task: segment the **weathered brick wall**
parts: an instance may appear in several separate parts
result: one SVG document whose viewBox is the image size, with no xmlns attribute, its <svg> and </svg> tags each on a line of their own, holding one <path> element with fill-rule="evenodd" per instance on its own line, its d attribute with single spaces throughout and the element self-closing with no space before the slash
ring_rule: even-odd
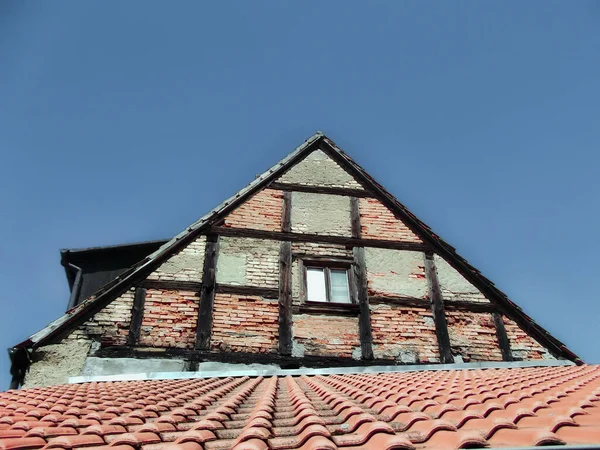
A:
<svg viewBox="0 0 600 450">
<path fill-rule="evenodd" d="M 365 248 L 365 256 L 369 295 L 374 296 L 397 296 L 417 298 L 425 298 L 428 293 L 428 285 L 424 270 L 424 254 L 420 252 L 374 248 Z"/>
<path fill-rule="evenodd" d="M 148 276 L 148 279 L 153 280 L 202 281 L 202 277 L 206 240 L 206 236 L 200 236 L 177 253 L 164 262 L 161 266 Z"/>
<path fill-rule="evenodd" d="M 361 198 L 359 201 L 359 207 L 362 237 L 367 238 L 422 243 L 422 240 L 414 233 L 400 220 L 396 218 L 392 212 L 377 199 L 369 198 Z"/>
<path fill-rule="evenodd" d="M 279 178 L 277 182 L 318 186 L 363 189 L 360 183 L 359 183 L 333 160 L 320 150 L 316 150 L 310 154 L 304 159 Z"/>
<path fill-rule="evenodd" d="M 216 351 L 227 351 L 261 353 L 276 352 L 278 348 L 278 299 L 266 299 L 256 296 L 249 296 L 217 293 L 215 297 L 213 315 L 213 325 L 211 339 L 211 350 Z"/>
<path fill-rule="evenodd" d="M 346 258 L 353 258 L 353 249 L 340 245 L 306 242 L 292 242 L 292 255 L 299 257 L 323 257 Z"/>
<path fill-rule="evenodd" d="M 197 292 L 148 289 L 146 293 L 145 305 L 139 341 L 140 346 L 160 347 L 193 348 L 195 343 L 199 301 L 199 296 Z"/>
<path fill-rule="evenodd" d="M 337 317 L 307 314 L 294 314 L 293 319 L 293 356 L 299 357 L 312 355 L 342 357 L 360 359 L 360 344 L 358 330 L 358 317 Z"/>
<path fill-rule="evenodd" d="M 278 190 L 264 189 L 253 196 L 236 209 L 225 218 L 224 227 L 245 228 L 272 231 L 281 231 L 281 225 L 283 205 L 283 192 Z"/>
<path fill-rule="evenodd" d="M 299 233 L 304 233 L 341 236 L 351 237 L 350 197 L 335 195 L 300 192 L 293 192 L 291 203 L 291 231 Z"/>
<path fill-rule="evenodd" d="M 503 318 L 511 349 L 512 356 L 519 360 L 557 359 L 552 355 L 542 346 L 535 340 L 526 333 L 513 321 L 505 316 Z"/>
<path fill-rule="evenodd" d="M 489 303 L 489 300 L 474 286 L 469 282 L 455 269 L 451 266 L 442 258 L 436 254 L 434 260 L 438 279 L 443 299 L 457 301 L 467 301 Z"/>
<path fill-rule="evenodd" d="M 446 309 L 446 314 L 452 352 L 457 360 L 457 354 L 462 358 L 464 362 L 475 361 L 502 361 L 502 357 L 497 338 L 495 325 L 491 313 L 477 313 L 462 311 L 450 310 Z"/>
<path fill-rule="evenodd" d="M 424 301 L 423 308 L 398 306 L 389 304 L 370 304 L 370 313 L 372 332 L 373 351 L 375 359 L 394 359 L 400 362 L 409 363 L 439 362 L 439 353 L 433 317 L 426 301 Z"/>
<path fill-rule="evenodd" d="M 217 283 L 225 284 L 277 288 L 279 281 L 279 257 L 280 241 L 245 238 L 220 237 L 219 254 L 217 260 L 217 270 L 216 277 Z"/>
<path fill-rule="evenodd" d="M 132 309 L 133 305 L 134 289 L 131 289 L 122 295 L 114 300 L 91 318 L 71 332 L 66 339 L 71 340 L 93 340 L 101 342 L 104 345 L 125 345 L 127 341 L 130 327 Z"/>
</svg>

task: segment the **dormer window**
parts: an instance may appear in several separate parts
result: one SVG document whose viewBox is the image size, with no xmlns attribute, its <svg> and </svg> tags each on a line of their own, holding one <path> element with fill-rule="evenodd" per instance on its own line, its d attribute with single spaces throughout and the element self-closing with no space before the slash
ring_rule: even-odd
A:
<svg viewBox="0 0 600 450">
<path fill-rule="evenodd" d="M 349 266 L 314 264 L 309 262 L 305 262 L 305 290 L 307 302 L 314 302 L 335 303 L 348 304 L 353 303 L 350 286 Z"/>
</svg>

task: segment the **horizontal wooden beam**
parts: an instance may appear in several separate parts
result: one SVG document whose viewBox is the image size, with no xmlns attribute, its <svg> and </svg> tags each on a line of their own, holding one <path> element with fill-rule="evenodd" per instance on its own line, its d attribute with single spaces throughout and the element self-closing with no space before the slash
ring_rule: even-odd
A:
<svg viewBox="0 0 600 450">
<path fill-rule="evenodd" d="M 345 316 L 352 316 L 357 317 L 360 313 L 360 308 L 358 304 L 341 304 L 323 303 L 321 304 L 305 304 L 298 306 L 294 306 L 292 310 L 294 314 L 317 314 L 322 315 Z"/>
<path fill-rule="evenodd" d="M 267 298 L 272 299 L 278 299 L 279 292 L 277 288 L 271 288 L 251 286 L 225 285 L 227 284 L 217 284 L 216 289 L 217 293 L 231 294 L 235 294 L 253 296 L 258 296 Z"/>
<path fill-rule="evenodd" d="M 461 300 L 444 300 L 444 305 L 446 309 L 450 311 L 454 310 L 474 312 L 487 312 L 492 313 L 498 311 L 498 308 L 494 304 L 487 302 L 459 301 Z"/>
<path fill-rule="evenodd" d="M 253 286 L 245 286 L 222 284 L 216 284 L 216 292 L 221 293 L 247 295 L 252 295 L 275 299 L 278 299 L 278 289 Z M 167 280 L 144 280 L 139 285 L 144 288 L 149 289 L 174 290 L 201 292 L 202 282 Z"/>
<path fill-rule="evenodd" d="M 151 280 L 147 279 L 142 281 L 139 285 L 144 288 L 149 289 L 171 290 L 192 291 L 196 292 L 200 292 L 202 284 L 201 282 L 191 281 L 163 280 Z"/>
<path fill-rule="evenodd" d="M 287 191 L 323 194 L 338 195 L 352 197 L 359 197 L 363 198 L 372 197 L 374 196 L 368 191 L 360 189 L 346 188 L 335 187 L 317 186 L 305 185 L 293 183 L 283 183 L 273 182 L 268 187 L 272 189 Z"/>
<path fill-rule="evenodd" d="M 103 347 L 94 354 L 98 357 L 123 357 L 146 358 L 178 358 L 193 361 L 211 361 L 227 363 L 260 364 L 273 364 L 278 365 L 282 368 L 317 367 L 330 367 L 386 365 L 400 365 L 393 359 L 382 359 L 367 361 L 344 357 L 316 356 L 293 357 L 288 355 L 281 355 L 277 353 L 222 352 L 212 352 L 208 350 L 195 350 L 175 348 L 123 347 Z"/>
<path fill-rule="evenodd" d="M 427 308 L 430 308 L 430 301 L 427 299 L 407 297 L 369 296 L 369 304 L 390 304 L 396 306 Z M 494 305 L 490 303 L 466 301 L 444 300 L 443 302 L 446 310 L 452 311 L 454 310 L 472 312 L 487 312 L 491 313 L 498 310 Z"/>
<path fill-rule="evenodd" d="M 394 306 L 407 307 L 416 307 L 420 308 L 429 309 L 431 303 L 426 299 L 421 298 L 405 297 L 398 297 L 376 296 L 369 296 L 369 304 L 389 304 Z"/>
<path fill-rule="evenodd" d="M 431 250 L 427 244 L 408 242 L 373 239 L 364 239 L 340 236 L 321 235 L 315 234 L 273 231 L 257 230 L 242 228 L 220 227 L 212 227 L 211 231 L 219 234 L 223 236 L 252 238 L 297 242 L 309 242 L 340 245 L 348 247 L 364 247 L 385 248 L 401 250 L 421 251 L 424 252 Z"/>
</svg>

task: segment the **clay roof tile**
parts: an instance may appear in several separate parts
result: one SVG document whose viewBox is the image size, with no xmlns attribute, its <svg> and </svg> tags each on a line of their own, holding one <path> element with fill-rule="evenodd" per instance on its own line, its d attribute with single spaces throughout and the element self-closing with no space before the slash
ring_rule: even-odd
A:
<svg viewBox="0 0 600 450">
<path fill-rule="evenodd" d="M 600 443 L 600 370 L 595 366 L 574 366 L 381 373 L 258 378 L 240 377 L 75 384 L 0 393 L 0 449 L 33 450 L 46 446 L 52 448 L 102 450 L 223 450 L 231 448 L 271 448 L 275 449 L 318 448 L 366 449 L 377 448 L 443 448 L 590 443 Z"/>
</svg>

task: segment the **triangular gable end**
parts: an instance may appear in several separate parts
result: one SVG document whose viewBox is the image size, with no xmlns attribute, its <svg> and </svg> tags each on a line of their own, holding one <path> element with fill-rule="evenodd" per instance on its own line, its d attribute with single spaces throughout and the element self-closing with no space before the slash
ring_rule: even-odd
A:
<svg viewBox="0 0 600 450">
<path fill-rule="evenodd" d="M 206 246 L 206 233 L 211 227 L 253 229 L 260 231 L 278 232 L 284 229 L 283 218 L 280 212 L 283 207 L 283 193 L 291 190 L 308 193 L 317 192 L 334 195 L 352 195 L 357 198 L 363 238 L 396 241 L 427 245 L 435 255 L 441 291 L 444 300 L 456 301 L 465 300 L 495 304 L 506 316 L 504 320 L 509 340 L 522 342 L 531 335 L 526 351 L 545 352 L 547 347 L 555 356 L 580 361 L 575 355 L 528 317 L 500 291 L 410 212 L 329 139 L 318 132 L 289 155 L 236 194 L 206 215 L 81 304 L 20 345 L 34 347 L 55 341 L 68 334 L 116 299 L 126 294 L 131 287 L 145 279 L 166 281 L 175 280 L 200 284 Z M 238 245 L 232 236 L 223 242 L 223 258 L 235 262 L 236 255 L 226 251 Z M 276 290 L 278 277 L 275 272 L 270 279 L 258 281 L 256 285 Z M 267 257 L 277 258 L 277 248 L 266 245 L 264 250 Z M 242 284 L 254 284 L 253 280 L 244 275 L 243 279 L 227 279 Z M 421 267 L 409 275 L 419 280 Z M 227 276 L 235 277 L 232 270 Z M 347 234 L 351 230 L 345 230 L 340 234 Z"/>
</svg>

